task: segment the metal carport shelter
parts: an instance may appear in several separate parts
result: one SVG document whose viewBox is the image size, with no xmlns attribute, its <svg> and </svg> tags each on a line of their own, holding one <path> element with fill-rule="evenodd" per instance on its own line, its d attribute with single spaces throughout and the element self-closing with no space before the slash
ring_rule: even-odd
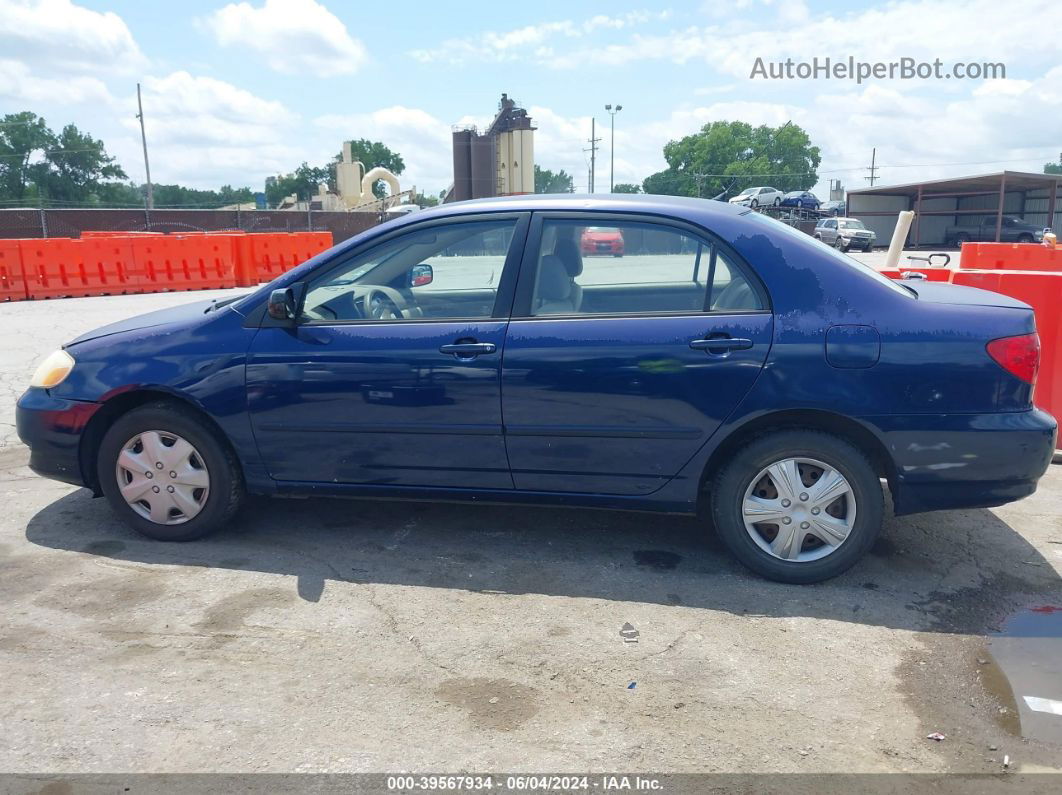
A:
<svg viewBox="0 0 1062 795">
<path fill-rule="evenodd" d="M 1061 175 L 1010 171 L 996 173 L 856 190 L 847 192 L 847 215 L 859 219 L 876 232 L 879 243 L 887 244 L 891 239 L 899 211 L 914 210 L 916 214 L 908 238 L 908 246 L 942 245 L 945 231 L 950 226 L 977 226 L 985 216 L 994 216 L 996 221 L 995 240 L 999 240 L 1003 216 L 1015 216 L 1044 228 L 1050 227 L 1059 232 L 1056 211 Z"/>
</svg>

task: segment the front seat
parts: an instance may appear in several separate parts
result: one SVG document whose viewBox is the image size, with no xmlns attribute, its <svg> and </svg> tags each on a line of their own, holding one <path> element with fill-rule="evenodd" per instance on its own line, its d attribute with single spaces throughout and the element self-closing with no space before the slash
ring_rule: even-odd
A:
<svg viewBox="0 0 1062 795">
<path fill-rule="evenodd" d="M 541 258 L 536 296 L 535 315 L 571 314 L 577 310 L 572 296 L 573 281 L 561 259 L 556 255 L 547 255 Z"/>
<path fill-rule="evenodd" d="M 574 281 L 583 271 L 583 262 L 578 243 L 571 237 L 561 237 L 554 243 L 554 253 L 562 262 L 571 280 L 571 291 L 570 298 L 573 304 L 573 311 L 578 312 L 581 307 L 583 295 L 582 287 Z"/>
</svg>

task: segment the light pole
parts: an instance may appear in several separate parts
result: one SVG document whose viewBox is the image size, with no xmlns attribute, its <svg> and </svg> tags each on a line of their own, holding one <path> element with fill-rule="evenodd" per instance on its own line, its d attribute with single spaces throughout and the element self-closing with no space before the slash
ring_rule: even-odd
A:
<svg viewBox="0 0 1062 795">
<path fill-rule="evenodd" d="M 610 114 L 611 120 L 610 164 L 610 193 L 612 193 L 614 188 L 614 152 L 615 130 L 615 115 L 622 110 L 622 106 L 618 104 L 614 107 L 610 104 L 606 104 L 605 109 Z"/>
</svg>

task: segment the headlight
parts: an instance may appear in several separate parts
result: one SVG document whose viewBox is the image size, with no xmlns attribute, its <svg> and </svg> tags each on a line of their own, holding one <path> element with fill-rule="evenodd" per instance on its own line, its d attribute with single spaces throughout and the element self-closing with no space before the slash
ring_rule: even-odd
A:
<svg viewBox="0 0 1062 795">
<path fill-rule="evenodd" d="M 74 367 L 75 361 L 72 356 L 64 350 L 60 349 L 55 351 L 43 360 L 34 373 L 30 382 L 32 387 L 49 388 L 57 386 L 67 377 Z"/>
</svg>

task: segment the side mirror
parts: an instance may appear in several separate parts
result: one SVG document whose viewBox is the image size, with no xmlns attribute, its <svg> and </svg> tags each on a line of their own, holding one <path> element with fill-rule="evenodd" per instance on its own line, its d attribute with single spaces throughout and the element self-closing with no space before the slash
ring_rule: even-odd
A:
<svg viewBox="0 0 1062 795">
<path fill-rule="evenodd" d="M 288 321 L 293 321 L 296 317 L 297 309 L 294 291 L 290 288 L 284 288 L 282 289 L 276 289 L 271 292 L 267 305 L 267 312 L 270 317 L 277 320 Z"/>
<path fill-rule="evenodd" d="M 432 283 L 434 278 L 432 265 L 427 264 L 419 264 L 410 269 L 409 287 L 418 287 L 425 286 Z"/>
</svg>

